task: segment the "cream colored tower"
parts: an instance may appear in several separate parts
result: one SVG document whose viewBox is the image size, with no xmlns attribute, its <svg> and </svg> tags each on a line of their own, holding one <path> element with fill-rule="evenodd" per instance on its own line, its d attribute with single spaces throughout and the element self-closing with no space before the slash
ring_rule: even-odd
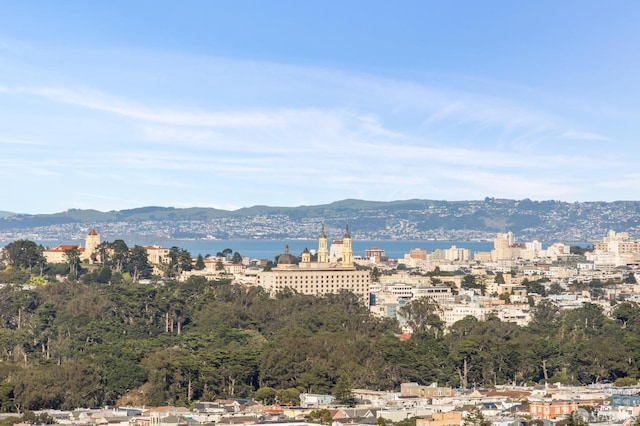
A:
<svg viewBox="0 0 640 426">
<path fill-rule="evenodd" d="M 100 236 L 93 227 L 86 237 L 85 246 L 85 250 L 84 255 L 85 259 L 90 260 L 97 259 L 98 254 L 97 249 L 100 244 Z"/>
<path fill-rule="evenodd" d="M 343 237 L 342 260 L 342 266 L 353 266 L 353 256 L 352 243 L 350 234 L 348 224 L 347 224 L 345 233 Z"/>
<path fill-rule="evenodd" d="M 328 245 L 327 238 L 325 232 L 324 224 L 323 222 L 320 235 L 318 241 L 317 263 L 328 263 Z"/>
<path fill-rule="evenodd" d="M 307 264 L 311 262 L 311 255 L 309 250 L 305 247 L 301 255 L 301 263 L 303 263 Z"/>
</svg>

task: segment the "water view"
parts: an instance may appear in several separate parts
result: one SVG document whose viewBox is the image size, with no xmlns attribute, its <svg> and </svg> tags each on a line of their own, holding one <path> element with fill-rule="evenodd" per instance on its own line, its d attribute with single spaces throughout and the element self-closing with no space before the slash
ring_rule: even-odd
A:
<svg viewBox="0 0 640 426">
<path fill-rule="evenodd" d="M 204 255 L 209 254 L 213 255 L 228 248 L 245 256 L 258 259 L 271 259 L 283 252 L 285 245 L 289 246 L 290 252 L 297 255 L 301 253 L 305 247 L 311 250 L 317 249 L 317 240 L 176 240 L 156 240 L 148 238 L 132 238 L 124 240 L 129 246 L 140 245 L 159 245 L 165 247 L 176 246 L 189 251 L 194 257 L 200 254 Z M 493 243 L 488 241 L 474 242 L 446 241 L 410 241 L 388 240 L 353 240 L 353 246 L 354 256 L 364 256 L 366 250 L 375 247 L 384 250 L 387 256 L 392 259 L 401 258 L 412 249 L 420 248 L 430 252 L 437 249 L 447 249 L 454 245 L 459 248 L 465 248 L 471 250 L 471 254 L 477 251 L 490 251 L 493 247 Z M 37 241 L 45 247 L 53 247 L 63 243 L 84 245 L 84 241 L 48 241 Z"/>
</svg>

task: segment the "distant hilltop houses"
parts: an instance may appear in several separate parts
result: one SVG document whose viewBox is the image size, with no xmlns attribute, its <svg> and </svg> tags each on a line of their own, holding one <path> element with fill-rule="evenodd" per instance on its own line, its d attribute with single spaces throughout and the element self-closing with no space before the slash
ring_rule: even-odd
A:
<svg viewBox="0 0 640 426">
<path fill-rule="evenodd" d="M 627 232 L 632 236 L 640 239 L 640 225 L 637 220 L 640 210 L 640 201 L 596 202 L 564 202 L 551 200 L 543 201 L 498 199 L 489 197 L 482 200 L 455 201 L 414 199 L 389 202 L 375 202 L 363 200 L 343 200 L 323 205 L 291 207 L 256 206 L 233 211 L 205 208 L 146 207 L 106 212 L 73 209 L 55 214 L 28 215 L 24 214 L 8 214 L 0 219 L 0 241 L 11 241 L 27 237 L 39 240 L 83 239 L 89 224 L 105 235 L 134 235 L 150 237 L 161 235 L 167 238 L 219 239 L 223 240 L 256 239 L 280 239 L 284 234 L 293 239 L 307 239 L 315 237 L 322 222 L 327 222 L 327 230 L 342 229 L 345 218 L 353 218 L 350 224 L 358 233 L 358 238 L 369 240 L 394 240 L 417 241 L 433 239 L 443 241 L 471 241 L 492 239 L 496 233 L 512 231 L 525 240 L 577 242 L 584 243 L 598 239 L 610 229 Z"/>
<path fill-rule="evenodd" d="M 545 299 L 561 309 L 572 309 L 587 303 L 601 304 L 605 312 L 610 311 L 610 300 L 640 301 L 640 288 L 636 282 L 636 274 L 640 265 L 640 241 L 632 239 L 628 233 L 610 231 L 590 249 L 574 253 L 569 245 L 559 242 L 545 246 L 538 241 L 519 242 L 513 232 L 498 233 L 493 240 L 493 249 L 485 252 L 454 246 L 429 252 L 420 248 L 411 249 L 400 259 L 388 259 L 383 247 L 371 247 L 362 255 L 354 254 L 351 233 L 348 224 L 337 238 L 329 239 L 323 224 L 314 247 L 306 248 L 300 253 L 291 253 L 288 246 L 273 260 L 253 260 L 236 253 L 227 252 L 194 259 L 189 252 L 154 245 L 127 249 L 145 253 L 144 258 L 131 279 L 145 283 L 153 276 L 157 280 L 168 278 L 184 281 L 195 278 L 210 280 L 228 280 L 241 286 L 259 286 L 272 296 L 285 291 L 319 297 L 344 292 L 352 293 L 377 316 L 396 318 L 408 334 L 413 331 L 404 308 L 413 301 L 426 298 L 437 303 L 437 313 L 447 327 L 468 316 L 484 319 L 492 317 L 525 326 L 532 320 L 532 306 Z M 98 231 L 92 228 L 86 235 L 84 247 L 79 245 L 61 245 L 43 250 L 42 254 L 48 264 L 63 264 L 68 262 L 68 250 L 75 250 L 82 262 L 95 268 L 103 267 L 106 263 L 102 257 L 113 258 L 115 247 L 102 241 Z"/>
<path fill-rule="evenodd" d="M 86 233 L 84 245 L 65 245 L 41 250 L 45 262 L 64 267 L 73 251 L 82 259 L 83 276 L 55 276 L 61 281 L 103 275 L 95 272 L 120 268 L 121 275 L 128 274 L 126 283 L 152 286 L 167 280 L 199 283 L 204 289 L 208 280 L 220 286 L 230 283 L 247 288 L 261 287 L 270 296 L 297 294 L 309 297 L 346 298 L 351 303 L 366 306 L 372 316 L 397 320 L 393 340 L 404 341 L 419 332 L 457 337 L 455 324 L 463 320 L 493 320 L 525 326 L 531 322 L 537 307 L 550 307 L 558 311 L 594 306 L 605 315 L 612 316 L 614 301 L 640 302 L 640 286 L 635 278 L 640 266 L 640 241 L 633 240 L 628 233 L 610 231 L 589 248 L 573 247 L 561 242 L 545 245 L 535 240 L 521 243 L 513 232 L 496 234 L 491 250 L 471 253 L 470 249 L 455 246 L 429 251 L 417 246 L 397 259 L 388 259 L 383 244 L 366 249 L 363 256 L 353 252 L 352 230 L 346 225 L 336 236 L 320 225 L 317 239 L 298 253 L 292 253 L 287 245 L 274 260 L 253 260 L 227 249 L 210 256 L 196 257 L 178 247 L 144 246 L 127 247 L 124 241 L 107 242 L 92 228 Z M 299 406 L 273 404 L 266 406 L 242 399 L 195 402 L 192 409 L 172 407 L 133 407 L 53 413 L 60 424 L 113 424 L 146 426 L 212 424 L 259 424 L 263 422 L 295 421 L 301 426 L 306 425 L 305 417 L 318 410 L 325 410 L 333 426 L 341 424 L 372 424 L 378 418 L 397 423 L 416 416 L 416 426 L 461 425 L 477 410 L 496 424 L 508 425 L 521 418 L 550 422 L 575 414 L 584 417 L 584 421 L 605 424 L 629 424 L 633 416 L 640 416 L 640 388 L 635 384 L 622 388 L 609 385 L 571 386 L 557 383 L 528 386 L 523 384 L 497 385 L 487 389 L 475 388 L 459 370 L 461 388 L 408 382 L 400 383 L 400 392 L 352 388 L 352 394 L 361 404 L 354 408 L 339 405 L 333 395 L 301 392 Z M 166 313 L 164 329 L 180 332 L 183 323 Z M 10 243 L 0 254 L 4 263 L 14 261 Z M 21 241 L 21 247 L 28 251 L 38 246 Z M 128 256 L 123 265 L 116 265 L 118 256 Z M 429 322 L 416 320 L 420 315 L 429 318 Z M 141 268 L 146 272 L 136 275 L 134 271 Z M 41 349 L 48 354 L 48 343 Z M 417 316 L 416 309 L 425 309 Z"/>
<path fill-rule="evenodd" d="M 62 244 L 52 248 L 43 249 L 43 255 L 48 263 L 65 263 L 68 261 L 67 256 L 67 252 L 74 249 L 78 251 L 81 260 L 88 263 L 100 263 L 100 255 L 99 248 L 101 244 L 100 236 L 93 227 L 86 236 L 85 241 L 85 246 L 66 244 Z M 148 257 L 148 261 L 152 264 L 159 264 L 168 263 L 169 259 L 169 249 L 158 246 L 144 246 Z"/>
</svg>

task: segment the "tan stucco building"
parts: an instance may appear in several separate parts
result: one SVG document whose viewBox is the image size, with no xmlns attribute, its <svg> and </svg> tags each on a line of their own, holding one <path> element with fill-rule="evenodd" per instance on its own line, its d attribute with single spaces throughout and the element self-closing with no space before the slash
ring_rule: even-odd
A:
<svg viewBox="0 0 640 426">
<path fill-rule="evenodd" d="M 348 225 L 342 240 L 342 256 L 340 261 L 330 261 L 327 245 L 327 239 L 323 225 L 318 242 L 317 261 L 312 262 L 309 250 L 305 248 L 300 259 L 290 254 L 286 246 L 285 252 L 278 257 L 277 266 L 270 271 L 265 271 L 258 274 L 256 283 L 273 295 L 279 292 L 289 289 L 297 293 L 318 296 L 329 294 L 336 294 L 342 291 L 349 291 L 359 296 L 364 304 L 368 306 L 369 298 L 370 275 L 368 270 L 356 270 L 353 261 L 353 253 L 350 233 Z"/>
<path fill-rule="evenodd" d="M 100 243 L 100 237 L 96 230 L 92 228 L 87 235 L 85 241 L 85 248 L 79 245 L 63 244 L 53 248 L 46 249 L 43 251 L 43 255 L 48 263 L 67 263 L 68 259 L 65 252 L 74 248 L 78 249 L 81 261 L 89 262 L 94 260 L 98 257 L 97 250 Z"/>
</svg>

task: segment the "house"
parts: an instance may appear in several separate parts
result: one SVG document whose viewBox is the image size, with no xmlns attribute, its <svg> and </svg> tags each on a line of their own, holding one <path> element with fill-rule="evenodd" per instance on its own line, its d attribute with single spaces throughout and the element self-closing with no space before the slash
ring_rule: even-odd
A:
<svg viewBox="0 0 640 426">
<path fill-rule="evenodd" d="M 301 407 L 306 408 L 315 408 L 324 407 L 334 402 L 335 398 L 330 395 L 317 394 L 303 393 L 300 396 L 300 403 Z"/>
<path fill-rule="evenodd" d="M 374 424 L 376 420 L 376 414 L 375 410 L 366 409 L 350 408 L 340 409 L 332 410 L 332 419 L 334 423 L 349 424 Z"/>
<path fill-rule="evenodd" d="M 462 413 L 459 411 L 450 411 L 448 412 L 434 412 L 430 415 L 423 418 L 416 418 L 416 426 L 460 426 L 462 422 Z"/>
<path fill-rule="evenodd" d="M 401 391 L 400 393 L 402 397 L 414 397 L 430 399 L 442 397 L 453 396 L 454 393 L 451 387 L 438 387 L 437 383 L 433 383 L 428 386 L 420 385 L 414 382 L 401 384 Z"/>
<path fill-rule="evenodd" d="M 601 403 L 603 401 L 587 400 L 580 401 L 574 400 L 544 400 L 540 401 L 530 401 L 530 414 L 532 418 L 553 419 L 564 416 L 567 416 L 571 414 L 580 407 L 586 407 L 584 406 L 594 407 L 597 403 Z"/>
<path fill-rule="evenodd" d="M 235 425 L 251 425 L 259 423 L 259 418 L 254 415 L 235 415 L 233 416 L 229 416 L 221 418 L 216 424 Z"/>
</svg>

